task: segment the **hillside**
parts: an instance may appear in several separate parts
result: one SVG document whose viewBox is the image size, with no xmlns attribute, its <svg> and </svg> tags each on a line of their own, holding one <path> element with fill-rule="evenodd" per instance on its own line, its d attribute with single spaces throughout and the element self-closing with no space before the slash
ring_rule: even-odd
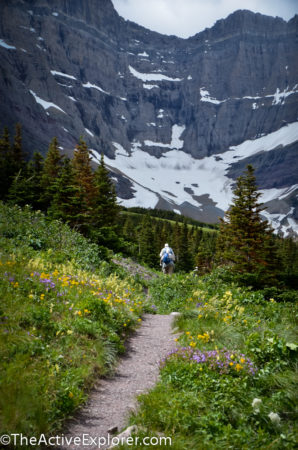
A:
<svg viewBox="0 0 298 450">
<path fill-rule="evenodd" d="M 290 22 L 241 9 L 187 40 L 159 34 L 120 18 L 110 0 L 31 1 L 5 0 L 0 5 L 0 40 L 1 68 L 0 95 L 4 100 L 0 106 L 0 127 L 9 126 L 11 133 L 16 121 L 23 124 L 24 144 L 29 152 L 35 149 L 45 153 L 52 136 L 57 136 L 61 150 L 70 156 L 80 135 L 84 136 L 97 164 L 102 150 L 117 187 L 118 198 L 125 207 L 138 206 L 175 211 L 203 222 L 216 223 L 231 202 L 233 182 L 248 162 L 255 165 L 258 185 L 268 208 L 266 215 L 278 233 L 289 235 L 297 232 L 297 82 L 297 15 Z"/>
</svg>

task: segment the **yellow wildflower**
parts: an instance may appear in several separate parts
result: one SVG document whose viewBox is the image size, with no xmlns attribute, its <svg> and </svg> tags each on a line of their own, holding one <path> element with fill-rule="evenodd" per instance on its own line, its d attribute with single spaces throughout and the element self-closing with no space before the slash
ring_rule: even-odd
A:
<svg viewBox="0 0 298 450">
<path fill-rule="evenodd" d="M 236 364 L 235 368 L 238 372 L 239 371 L 244 367 L 239 364 Z"/>
<path fill-rule="evenodd" d="M 70 393 L 68 394 L 69 398 L 73 398 L 73 396 L 74 396 L 72 392 L 68 392 Z"/>
</svg>

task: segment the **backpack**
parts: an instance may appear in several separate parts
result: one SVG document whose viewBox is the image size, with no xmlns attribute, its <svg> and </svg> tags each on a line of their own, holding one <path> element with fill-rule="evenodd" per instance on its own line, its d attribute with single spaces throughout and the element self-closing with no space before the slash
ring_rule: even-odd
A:
<svg viewBox="0 0 298 450">
<path fill-rule="evenodd" d="M 165 252 L 162 258 L 162 262 L 166 265 L 170 264 L 172 260 L 169 253 L 167 252 Z"/>
</svg>

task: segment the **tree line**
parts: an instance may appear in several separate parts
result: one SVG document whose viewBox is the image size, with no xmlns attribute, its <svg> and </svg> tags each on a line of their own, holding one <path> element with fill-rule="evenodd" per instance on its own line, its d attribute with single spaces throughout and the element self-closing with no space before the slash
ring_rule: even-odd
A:
<svg viewBox="0 0 298 450">
<path fill-rule="evenodd" d="M 28 161 L 22 147 L 22 141 L 21 126 L 17 123 L 15 135 L 11 144 L 8 130 L 6 127 L 0 140 L 0 199 L 6 201 L 20 205 L 30 204 L 33 208 L 45 211 L 50 219 L 60 219 L 79 231 L 100 245 L 107 247 L 116 247 L 120 245 L 117 233 L 119 209 L 116 199 L 116 194 L 114 185 L 105 166 L 103 154 L 96 170 L 92 171 L 90 151 L 81 137 L 74 150 L 74 154 L 72 159 L 60 154 L 58 141 L 55 136 L 50 143 L 47 154 L 44 158 L 40 152 L 35 152 L 30 160 Z"/>
<path fill-rule="evenodd" d="M 173 216 L 171 222 L 168 216 L 157 211 L 121 208 L 117 202 L 115 187 L 105 166 L 103 153 L 96 171 L 92 169 L 90 151 L 81 137 L 75 148 L 72 160 L 60 154 L 57 138 L 52 139 L 45 157 L 36 151 L 29 161 L 23 150 L 21 127 L 18 123 L 12 142 L 6 127 L 0 139 L 0 199 L 20 205 L 30 204 L 33 208 L 43 210 L 50 219 L 60 219 L 79 231 L 100 246 L 103 255 L 107 255 L 109 249 L 135 258 L 151 267 L 159 268 L 159 252 L 166 242 L 172 246 L 177 257 L 176 270 L 188 272 L 196 267 L 199 274 L 206 273 L 216 266 L 228 266 L 231 273 L 237 275 L 240 281 L 256 286 L 271 285 L 281 281 L 294 286 L 297 282 L 298 268 L 298 247 L 292 238 L 282 239 L 275 236 L 268 222 L 261 217 L 263 207 L 259 199 L 253 167 L 249 165 L 243 175 L 238 178 L 232 203 L 224 218 L 220 223 L 219 231 L 212 229 L 203 229 L 186 218 Z"/>
</svg>

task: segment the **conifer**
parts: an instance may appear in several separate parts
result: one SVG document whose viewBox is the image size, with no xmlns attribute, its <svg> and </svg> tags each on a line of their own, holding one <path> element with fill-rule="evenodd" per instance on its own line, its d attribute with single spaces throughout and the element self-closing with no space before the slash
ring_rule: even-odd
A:
<svg viewBox="0 0 298 450">
<path fill-rule="evenodd" d="M 96 190 L 95 207 L 94 211 L 95 219 L 95 225 L 100 228 L 103 227 L 111 227 L 115 230 L 115 226 L 118 224 L 119 208 L 117 201 L 116 193 L 114 184 L 111 179 L 108 171 L 105 166 L 103 153 L 102 152 L 100 163 L 95 171 L 94 180 Z"/>
<path fill-rule="evenodd" d="M 69 158 L 65 158 L 60 171 L 53 184 L 53 188 L 54 194 L 48 211 L 49 217 L 56 219 L 61 219 L 65 222 L 81 231 L 87 228 L 88 217 L 86 217 L 86 213 L 87 207 L 84 203 L 84 197 L 82 191 L 79 186 L 76 186 L 74 170 L 71 162 Z"/>
<path fill-rule="evenodd" d="M 262 220 L 261 213 L 264 209 L 263 205 L 258 201 L 261 194 L 257 191 L 256 180 L 254 174 L 254 168 L 249 164 L 244 174 L 238 178 L 234 194 L 233 203 L 225 215 L 225 219 L 221 220 L 217 254 L 220 262 L 228 262 L 231 266 L 233 271 L 239 274 L 249 275 L 253 283 L 268 280 L 274 276 L 274 263 L 276 258 L 274 250 L 274 245 L 272 245 L 273 233 L 266 220 Z"/>
<path fill-rule="evenodd" d="M 139 256 L 142 261 L 147 264 L 151 267 L 157 267 L 157 263 L 159 263 L 159 250 L 156 249 L 154 244 L 155 242 L 153 229 L 152 224 L 152 219 L 149 214 L 145 214 L 142 221 L 141 226 L 139 237 Z"/>
<path fill-rule="evenodd" d="M 58 146 L 58 141 L 56 137 L 54 137 L 51 142 L 45 159 L 43 167 L 43 171 L 41 179 L 41 200 L 40 198 L 41 207 L 46 210 L 50 206 L 54 194 L 56 189 L 55 184 L 60 172 L 61 167 L 62 165 L 63 157 L 60 152 Z"/>
<path fill-rule="evenodd" d="M 84 140 L 80 136 L 79 142 L 75 148 L 74 155 L 72 162 L 73 167 L 74 171 L 75 181 L 76 185 L 81 188 L 81 192 L 84 197 L 84 201 L 90 211 L 86 211 L 91 217 L 91 210 L 94 206 L 97 193 L 94 181 L 94 175 L 92 171 L 91 164 L 91 158 L 89 150 Z"/>
<path fill-rule="evenodd" d="M 0 141 L 0 198 L 2 200 L 6 198 L 11 181 L 12 170 L 9 166 L 10 160 L 11 147 L 10 142 L 9 132 L 7 127 L 5 127 L 2 135 Z"/>
</svg>

